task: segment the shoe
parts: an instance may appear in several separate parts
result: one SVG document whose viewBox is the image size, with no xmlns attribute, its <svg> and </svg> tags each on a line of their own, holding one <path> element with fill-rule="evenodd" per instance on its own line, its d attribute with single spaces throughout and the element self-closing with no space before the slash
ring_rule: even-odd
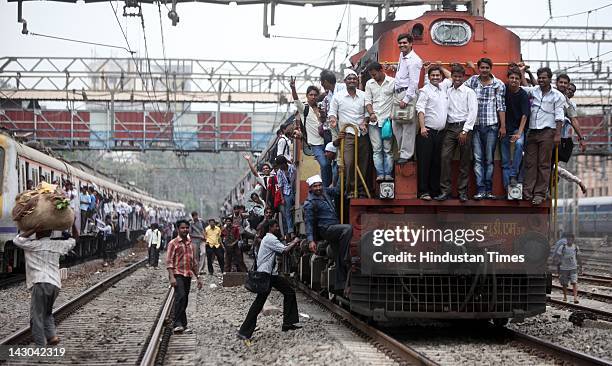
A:
<svg viewBox="0 0 612 366">
<path fill-rule="evenodd" d="M 178 326 L 173 328 L 173 332 L 176 334 L 179 334 L 184 332 L 185 328 L 181 326 Z"/>
<path fill-rule="evenodd" d="M 186 328 L 183 330 L 183 334 L 190 334 L 192 333 L 192 329 L 188 328 Z"/>
<path fill-rule="evenodd" d="M 434 200 L 439 201 L 444 201 L 450 198 L 448 194 L 445 194 L 443 193 L 433 198 Z"/>
<path fill-rule="evenodd" d="M 484 192 L 480 192 L 476 194 L 473 198 L 475 200 L 481 200 L 486 198 L 486 193 Z"/>
<path fill-rule="evenodd" d="M 533 199 L 531 203 L 536 206 L 542 204 L 542 203 L 544 199 L 541 197 L 537 197 L 533 198 Z"/>
<path fill-rule="evenodd" d="M 578 299 L 574 299 L 574 304 L 579 304 L 579 300 Z"/>
<path fill-rule="evenodd" d="M 409 159 L 399 158 L 396 163 L 401 165 L 406 163 L 409 161 L 407 160 Z"/>
<path fill-rule="evenodd" d="M 47 344 L 51 346 L 52 346 L 56 345 L 60 343 L 60 338 L 57 336 L 53 336 L 47 340 Z"/>
<path fill-rule="evenodd" d="M 460 202 L 465 202 L 469 200 L 469 199 L 466 193 L 463 192 L 459 194 L 459 198 Z"/>
<path fill-rule="evenodd" d="M 431 201 L 432 199 L 430 195 L 426 193 L 427 194 L 422 194 L 419 198 L 422 200 L 427 201 Z"/>
<path fill-rule="evenodd" d="M 385 175 L 384 178 L 385 181 L 394 181 L 394 178 L 390 175 Z"/>
<path fill-rule="evenodd" d="M 302 326 L 294 325 L 296 324 L 292 324 L 290 325 L 283 325 L 282 327 L 282 331 L 285 332 L 293 330 L 297 330 L 302 328 Z"/>
<path fill-rule="evenodd" d="M 376 182 L 380 183 L 381 182 L 385 180 L 385 177 L 382 175 L 380 175 L 376 177 Z"/>
<path fill-rule="evenodd" d="M 485 199 L 487 199 L 496 200 L 497 198 L 498 197 L 491 192 L 487 192 L 485 195 Z"/>
<path fill-rule="evenodd" d="M 509 185 L 514 187 L 515 186 L 518 184 L 517 178 L 513 176 L 511 177 L 510 178 Z"/>
</svg>

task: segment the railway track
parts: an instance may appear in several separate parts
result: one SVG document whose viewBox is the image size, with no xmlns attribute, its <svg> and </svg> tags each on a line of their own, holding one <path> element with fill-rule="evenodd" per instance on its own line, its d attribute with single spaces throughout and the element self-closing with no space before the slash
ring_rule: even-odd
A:
<svg viewBox="0 0 612 366">
<path fill-rule="evenodd" d="M 54 311 L 58 334 L 63 341 L 54 348 L 63 350 L 61 357 L 13 357 L 8 360 L 8 364 L 76 364 L 99 365 L 133 364 L 152 365 L 165 356 L 170 334 L 168 325 L 174 294 L 172 289 L 168 290 L 163 272 L 142 268 L 145 259 L 100 282 L 77 297 Z M 31 340 L 31 329 L 26 327 L 0 341 L 0 345 L 27 345 Z"/>
<path fill-rule="evenodd" d="M 0 290 L 20 283 L 25 281 L 25 275 L 23 274 L 2 274 L 0 277 Z"/>
<path fill-rule="evenodd" d="M 612 304 L 612 295 L 601 293 L 597 293 L 589 291 L 584 290 L 579 288 L 578 290 L 578 294 L 586 298 L 606 303 Z M 555 289 L 562 290 L 562 286 L 555 284 L 551 285 Z M 571 287 L 568 287 L 568 296 L 571 295 Z"/>
<path fill-rule="evenodd" d="M 585 283 L 602 286 L 612 287 L 612 277 L 608 276 L 589 274 L 583 274 L 578 277 L 579 283 Z M 558 274 L 553 273 L 553 278 L 558 278 Z"/>
<path fill-rule="evenodd" d="M 364 322 L 339 305 L 321 296 L 296 280 L 297 288 L 325 308 L 363 337 L 368 340 L 400 364 L 436 365 L 477 364 L 495 364 L 494 360 L 485 359 L 484 352 L 488 354 L 492 352 L 513 360 L 513 364 L 523 364 L 527 365 L 540 364 L 610 365 L 608 361 L 576 351 L 518 331 L 506 328 L 495 328 L 491 326 L 481 327 L 463 327 L 450 331 L 458 334 L 451 334 L 446 330 L 440 333 L 438 329 L 431 330 L 431 328 L 418 329 L 411 335 L 415 338 L 406 340 L 406 333 L 400 331 L 397 335 L 394 331 L 386 332 Z M 472 353 L 466 360 L 459 360 L 453 357 L 457 352 Z M 453 343 L 462 344 L 457 349 Z M 448 352 L 444 350 L 453 348 L 454 352 Z M 466 342 L 466 338 L 476 337 Z"/>
<path fill-rule="evenodd" d="M 433 366 L 439 364 L 411 347 L 402 343 L 380 330 L 362 321 L 345 309 L 320 295 L 307 287 L 299 281 L 295 281 L 297 288 L 313 300 L 326 309 L 333 315 L 354 330 L 358 335 L 367 340 L 398 363 L 404 365 L 424 365 Z"/>
</svg>

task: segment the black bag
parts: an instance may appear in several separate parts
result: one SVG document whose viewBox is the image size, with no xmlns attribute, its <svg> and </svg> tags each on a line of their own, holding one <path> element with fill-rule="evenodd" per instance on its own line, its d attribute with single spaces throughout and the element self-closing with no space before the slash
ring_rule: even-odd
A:
<svg viewBox="0 0 612 366">
<path fill-rule="evenodd" d="M 304 107 L 304 114 L 302 120 L 300 124 L 300 129 L 302 133 L 302 150 L 305 155 L 310 156 L 314 156 L 314 152 L 311 145 L 308 142 L 308 135 L 306 127 L 306 119 L 309 113 L 310 107 L 306 104 Z"/>
<path fill-rule="evenodd" d="M 268 293 L 271 289 L 271 280 L 272 272 L 274 268 L 274 262 L 270 273 L 257 271 L 257 256 L 255 256 L 253 267 L 249 271 L 244 285 L 247 290 L 254 293 L 259 294 L 263 294 Z"/>
<path fill-rule="evenodd" d="M 569 138 L 561 138 L 558 151 L 558 160 L 567 163 L 571 157 L 573 152 L 574 144 L 572 139 L 571 137 Z M 553 154 L 553 158 L 554 160 L 554 156 Z"/>
</svg>

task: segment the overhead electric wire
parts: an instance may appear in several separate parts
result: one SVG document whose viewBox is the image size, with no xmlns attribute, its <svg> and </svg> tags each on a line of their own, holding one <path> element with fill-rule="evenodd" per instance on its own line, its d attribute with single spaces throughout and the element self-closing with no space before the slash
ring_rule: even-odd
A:
<svg viewBox="0 0 612 366">
<path fill-rule="evenodd" d="M 350 3 L 350 0 L 347 0 L 341 19 L 338 25 L 334 39 L 334 42 L 333 42 L 325 61 L 324 66 L 325 67 L 327 67 L 327 65 L 329 58 L 331 54 L 334 50 L 335 41 L 337 40 L 338 36 L 343 24 L 347 9 Z"/>
<path fill-rule="evenodd" d="M 84 44 L 94 45 L 104 47 L 120 49 L 124 50 L 129 53 L 133 54 L 135 52 L 125 47 L 106 44 L 102 43 L 86 41 L 68 38 L 62 37 L 43 34 L 38 33 L 34 32 L 28 32 L 29 35 L 47 38 L 65 41 Z"/>
</svg>

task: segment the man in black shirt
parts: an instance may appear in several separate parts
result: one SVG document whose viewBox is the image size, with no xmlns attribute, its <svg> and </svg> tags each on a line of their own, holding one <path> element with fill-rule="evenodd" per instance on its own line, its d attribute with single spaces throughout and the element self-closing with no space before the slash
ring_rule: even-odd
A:
<svg viewBox="0 0 612 366">
<path fill-rule="evenodd" d="M 506 129 L 508 133 L 501 139 L 501 152 L 503 175 L 503 184 L 507 191 L 509 185 L 514 186 L 518 183 L 518 179 L 522 160 L 525 137 L 524 131 L 530 111 L 529 102 L 527 92 L 520 87 L 522 74 L 519 68 L 510 68 L 508 72 L 508 84 L 506 88 L 505 100 L 506 104 Z M 514 144 L 514 150 L 511 154 L 511 144 Z"/>
</svg>

